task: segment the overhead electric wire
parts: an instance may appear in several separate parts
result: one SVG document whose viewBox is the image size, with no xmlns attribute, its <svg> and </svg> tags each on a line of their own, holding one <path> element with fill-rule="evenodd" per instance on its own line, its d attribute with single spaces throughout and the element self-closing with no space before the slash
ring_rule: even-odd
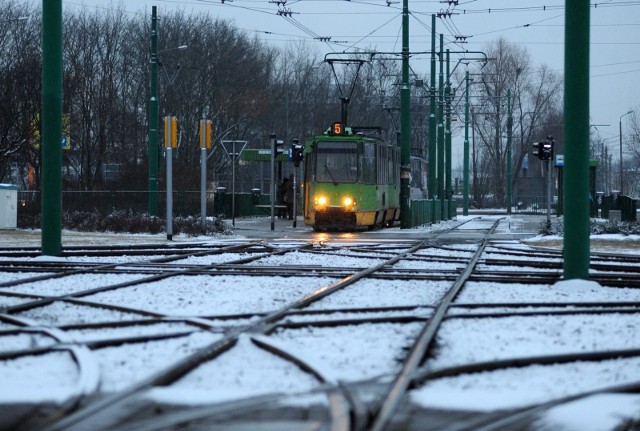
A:
<svg viewBox="0 0 640 431">
<path fill-rule="evenodd" d="M 401 16 L 401 14 L 393 16 L 390 20 L 389 20 L 384 23 L 372 31 L 355 42 L 348 48 L 351 49 L 364 40 L 379 30 L 384 27 L 399 16 Z"/>
<path fill-rule="evenodd" d="M 474 36 L 482 36 L 495 33 L 518 29 L 531 27 L 536 25 L 542 22 L 553 20 L 566 15 L 560 14 L 552 17 L 547 18 L 537 21 L 516 26 L 507 28 L 490 31 L 487 32 L 474 34 Z"/>
</svg>

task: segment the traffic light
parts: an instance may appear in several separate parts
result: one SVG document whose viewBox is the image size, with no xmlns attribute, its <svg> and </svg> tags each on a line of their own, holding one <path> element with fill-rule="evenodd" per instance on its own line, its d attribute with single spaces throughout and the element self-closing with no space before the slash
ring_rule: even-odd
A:
<svg viewBox="0 0 640 431">
<path fill-rule="evenodd" d="M 282 154 L 284 151 L 282 147 L 283 145 L 283 141 L 277 139 L 275 134 L 271 134 L 270 137 L 272 141 L 272 150 L 275 158 L 278 154 Z"/>
<path fill-rule="evenodd" d="M 164 139 L 165 149 L 170 148 L 174 149 L 177 147 L 178 125 L 177 117 L 173 116 L 164 116 Z"/>
<path fill-rule="evenodd" d="M 534 149 L 532 154 L 536 156 L 541 160 L 551 160 L 553 157 L 554 145 L 555 143 L 552 136 L 548 136 L 546 140 L 541 142 L 537 142 L 533 144 Z"/>
<path fill-rule="evenodd" d="M 211 149 L 212 137 L 212 121 L 203 119 L 200 122 L 200 149 Z"/>
<path fill-rule="evenodd" d="M 299 140 L 295 139 L 294 138 L 290 152 L 291 150 L 291 155 L 290 159 L 294 162 L 294 167 L 298 167 L 303 159 L 303 147 L 300 143 L 299 145 Z"/>
</svg>

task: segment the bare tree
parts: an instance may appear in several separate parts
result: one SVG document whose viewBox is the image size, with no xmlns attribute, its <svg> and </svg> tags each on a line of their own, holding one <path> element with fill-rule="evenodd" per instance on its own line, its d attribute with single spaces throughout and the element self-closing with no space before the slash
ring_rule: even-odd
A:
<svg viewBox="0 0 640 431">
<path fill-rule="evenodd" d="M 117 11 L 109 11 L 106 15 L 96 12 L 90 14 L 84 10 L 77 15 L 67 15 L 65 25 L 67 29 L 64 46 L 65 59 L 64 102 L 63 111 L 71 117 L 71 149 L 66 158 L 69 174 L 66 179 L 80 189 L 89 190 L 104 186 L 102 167 L 109 159 L 110 153 L 115 153 L 122 145 L 113 141 L 128 111 L 123 111 L 120 101 L 125 93 L 123 71 L 126 67 L 126 59 L 121 50 L 128 44 L 128 37 L 126 15 Z"/>
<path fill-rule="evenodd" d="M 23 188 L 38 187 L 40 159 L 39 154 L 39 139 L 36 133 L 39 121 L 40 103 L 40 64 L 39 51 L 40 31 L 41 26 L 36 9 L 27 4 L 6 0 L 0 0 L 0 53 L 0 127 L 0 181 L 15 182 Z M 30 184 L 28 178 L 36 182 Z"/>
<path fill-rule="evenodd" d="M 626 195 L 636 197 L 640 196 L 640 172 L 639 168 L 640 164 L 640 104 L 633 109 L 633 113 L 629 115 L 627 125 L 623 132 L 623 140 L 626 144 L 626 148 L 631 154 L 631 163 L 628 162 L 624 164 L 625 168 L 625 184 L 623 189 L 627 191 Z"/>
<path fill-rule="evenodd" d="M 503 205 L 506 189 L 507 155 L 508 100 L 509 92 L 511 96 L 513 122 L 512 151 L 512 184 L 517 188 L 518 182 L 528 162 L 535 162 L 527 155 L 531 153 L 531 144 L 555 131 L 561 130 L 561 118 L 559 105 L 562 97 L 562 80 L 545 66 L 533 70 L 526 50 L 510 44 L 504 39 L 500 38 L 486 49 L 488 57 L 492 59 L 481 71 L 481 86 L 477 111 L 482 119 L 476 123 L 476 131 L 480 153 L 480 165 L 488 168 L 484 180 L 487 185 L 486 192 L 495 198 L 495 204 Z M 561 136 L 557 135 L 555 140 L 561 144 Z M 553 124 L 545 124 L 549 119 Z"/>
</svg>

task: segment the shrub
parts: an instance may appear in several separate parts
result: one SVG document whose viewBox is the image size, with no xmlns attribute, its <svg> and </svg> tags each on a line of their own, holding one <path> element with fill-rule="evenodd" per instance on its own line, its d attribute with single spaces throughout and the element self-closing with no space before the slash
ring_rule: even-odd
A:
<svg viewBox="0 0 640 431">
<path fill-rule="evenodd" d="M 115 211 L 105 216 L 96 211 L 90 212 L 80 211 L 62 213 L 62 227 L 66 229 L 85 232 L 144 233 L 156 234 L 166 231 L 166 223 L 163 218 L 152 216 L 146 213 L 140 214 L 127 211 Z M 174 234 L 182 233 L 191 236 L 201 235 L 228 234 L 232 233 L 228 226 L 219 218 L 207 219 L 204 231 L 199 218 L 192 217 L 175 217 L 173 225 Z M 38 216 L 21 217 L 19 221 L 19 227 L 29 229 L 40 228 L 42 219 Z"/>
</svg>

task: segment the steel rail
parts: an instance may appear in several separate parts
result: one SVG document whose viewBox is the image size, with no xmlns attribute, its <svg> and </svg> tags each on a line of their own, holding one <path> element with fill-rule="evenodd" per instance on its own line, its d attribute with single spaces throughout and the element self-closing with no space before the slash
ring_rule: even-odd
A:
<svg viewBox="0 0 640 431">
<path fill-rule="evenodd" d="M 409 355 L 405 361 L 401 371 L 396 376 L 379 408 L 374 416 L 370 427 L 370 431 L 382 431 L 392 417 L 411 383 L 413 374 L 418 368 L 426 354 L 451 304 L 473 271 L 484 249 L 488 245 L 489 237 L 495 230 L 500 220 L 499 218 L 493 224 L 485 235 L 484 239 L 466 267 L 435 309 L 434 313 L 417 338 Z"/>
<path fill-rule="evenodd" d="M 361 270 L 337 282 L 319 289 L 315 292 L 261 317 L 256 321 L 244 327 L 231 329 L 225 337 L 170 365 L 166 368 L 138 382 L 119 392 L 97 400 L 83 407 L 75 412 L 48 426 L 46 431 L 62 431 L 83 430 L 98 423 L 108 423 L 114 411 L 138 394 L 155 386 L 169 384 L 181 377 L 199 365 L 218 356 L 235 345 L 242 334 L 267 334 L 277 328 L 277 322 L 287 316 L 290 310 L 302 308 L 339 290 L 381 269 L 385 266 L 391 265 L 424 246 L 427 241 L 420 241 L 411 248 L 375 266 Z M 289 248 L 277 250 L 282 254 L 293 249 Z"/>
</svg>

